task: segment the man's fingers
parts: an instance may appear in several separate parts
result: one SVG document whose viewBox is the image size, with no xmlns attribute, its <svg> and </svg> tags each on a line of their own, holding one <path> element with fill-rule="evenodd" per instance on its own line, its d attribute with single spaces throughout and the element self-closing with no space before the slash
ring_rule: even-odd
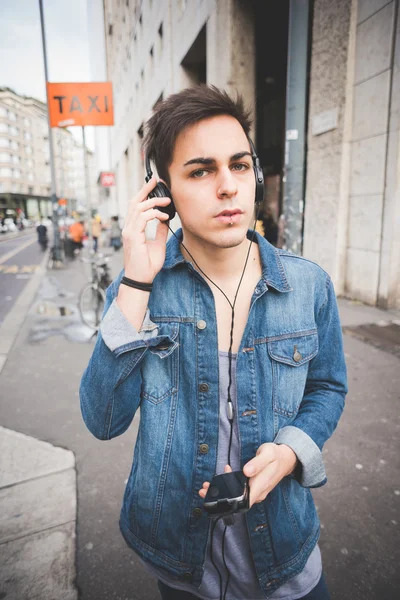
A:
<svg viewBox="0 0 400 600">
<path fill-rule="evenodd" d="M 167 206 L 171 201 L 171 199 L 167 197 L 153 197 L 155 198 L 150 198 L 146 200 L 144 200 L 137 205 L 137 209 L 139 213 L 144 212 L 156 206 Z"/>
<path fill-rule="evenodd" d="M 157 179 L 153 176 L 148 183 L 145 183 L 140 190 L 130 201 L 128 207 L 128 211 L 126 221 L 128 222 L 130 219 L 132 214 L 135 210 L 138 205 L 147 199 L 149 194 L 153 190 L 157 183 Z"/>
<path fill-rule="evenodd" d="M 160 243 L 160 242 L 164 244 L 166 242 L 168 234 L 168 221 L 166 220 L 163 222 L 159 221 L 157 225 L 156 234 L 154 240 L 155 242 Z"/>
<path fill-rule="evenodd" d="M 256 475 L 271 462 L 276 459 L 275 449 L 274 444 L 265 443 L 258 448 L 256 456 L 247 463 L 246 464 L 243 469 L 244 474 L 249 477 L 252 477 Z"/>
<path fill-rule="evenodd" d="M 255 476 L 251 477 L 249 481 L 250 489 L 250 504 L 261 502 L 265 499 L 267 495 L 275 486 L 277 482 L 276 479 L 276 473 L 273 465 L 264 468 L 263 472 Z"/>
<path fill-rule="evenodd" d="M 156 218 L 162 221 L 165 221 L 169 219 L 169 216 L 165 213 L 155 208 L 151 209 L 150 209 L 143 213 L 141 213 L 137 220 L 137 222 L 142 222 L 145 226 L 151 219 L 152 221 L 155 217 Z M 142 226 L 141 230 L 145 229 Z"/>
<path fill-rule="evenodd" d="M 206 482 L 208 481 L 202 483 L 202 489 L 198 492 L 200 496 L 200 497 L 205 498 L 208 489 L 210 485 L 210 482 Z"/>
<path fill-rule="evenodd" d="M 232 472 L 232 468 L 228 465 L 226 465 L 224 469 L 224 472 L 227 473 Z"/>
</svg>

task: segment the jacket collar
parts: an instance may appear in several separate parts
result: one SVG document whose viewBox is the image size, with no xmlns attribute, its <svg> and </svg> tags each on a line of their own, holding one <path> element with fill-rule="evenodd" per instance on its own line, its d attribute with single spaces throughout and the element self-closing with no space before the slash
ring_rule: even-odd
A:
<svg viewBox="0 0 400 600">
<path fill-rule="evenodd" d="M 260 254 L 262 266 L 262 278 L 268 287 L 271 287 L 278 291 L 283 292 L 293 291 L 287 279 L 286 273 L 278 250 L 272 245 L 262 236 L 258 232 L 254 232 L 255 233 L 253 241 L 259 245 Z M 163 269 L 170 269 L 182 263 L 187 263 L 181 252 L 180 247 L 183 237 L 183 232 L 180 227 L 171 237 L 167 243 L 166 256 Z M 248 230 L 247 235 L 248 240 L 253 235 L 253 230 Z"/>
</svg>

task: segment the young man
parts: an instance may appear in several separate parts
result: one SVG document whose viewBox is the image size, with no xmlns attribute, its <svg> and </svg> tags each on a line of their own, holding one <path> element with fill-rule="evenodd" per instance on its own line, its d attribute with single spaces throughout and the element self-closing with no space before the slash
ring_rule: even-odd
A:
<svg viewBox="0 0 400 600">
<path fill-rule="evenodd" d="M 120 521 L 123 537 L 158 579 L 163 599 L 263 599 L 328 598 L 318 545 L 319 523 L 310 490 L 326 483 L 321 449 L 334 430 L 342 412 L 346 390 L 346 373 L 335 293 L 329 276 L 313 262 L 275 248 L 248 228 L 254 223 L 256 184 L 249 136 L 250 122 L 240 99 L 236 101 L 214 87 L 200 86 L 171 96 L 158 106 L 148 123 L 144 147 L 162 179 L 169 188 L 183 227 L 167 243 L 168 215 L 158 209 L 170 205 L 170 198 L 147 198 L 157 183 L 153 177 L 131 201 L 123 233 L 125 270 L 108 289 L 106 309 L 94 351 L 81 383 L 81 408 L 87 426 L 98 439 L 109 439 L 125 432 L 140 405 L 140 423 L 132 470 L 126 488 Z M 232 470 L 243 470 L 250 483 L 250 511 L 235 515 L 234 526 L 211 520 L 204 509 L 204 499 L 212 476 Z M 145 228 L 152 218 L 159 221 L 154 239 L 146 239 Z M 233 405 L 233 416 L 227 413 L 227 398 Z M 233 333 L 231 337 L 232 304 L 235 308 Z"/>
</svg>

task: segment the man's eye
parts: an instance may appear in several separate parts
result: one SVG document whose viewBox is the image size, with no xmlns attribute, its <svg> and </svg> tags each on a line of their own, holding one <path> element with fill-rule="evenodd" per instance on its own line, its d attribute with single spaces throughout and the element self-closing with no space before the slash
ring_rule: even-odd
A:
<svg viewBox="0 0 400 600">
<path fill-rule="evenodd" d="M 245 163 L 237 163 L 232 166 L 232 169 L 238 171 L 243 171 L 248 169 L 250 167 Z"/>
<path fill-rule="evenodd" d="M 204 176 L 208 171 L 204 169 L 199 169 L 190 174 L 192 178 L 200 178 Z"/>
</svg>

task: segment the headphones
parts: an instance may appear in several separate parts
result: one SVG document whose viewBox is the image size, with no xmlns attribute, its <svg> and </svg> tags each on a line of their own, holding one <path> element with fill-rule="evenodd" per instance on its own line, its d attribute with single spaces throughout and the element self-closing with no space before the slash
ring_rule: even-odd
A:
<svg viewBox="0 0 400 600">
<path fill-rule="evenodd" d="M 256 184 L 255 205 L 260 206 L 264 199 L 264 175 L 252 140 L 248 138 L 252 154 L 253 168 Z M 167 197 L 171 199 L 171 203 L 164 207 L 155 207 L 160 211 L 168 214 L 170 221 L 175 217 L 176 211 L 171 192 L 167 185 L 160 181 L 150 193 L 149 192 L 148 198 L 161 197 Z M 145 165 L 146 173 L 145 182 L 148 183 L 153 175 L 149 158 L 146 154 L 145 161 Z"/>
</svg>

